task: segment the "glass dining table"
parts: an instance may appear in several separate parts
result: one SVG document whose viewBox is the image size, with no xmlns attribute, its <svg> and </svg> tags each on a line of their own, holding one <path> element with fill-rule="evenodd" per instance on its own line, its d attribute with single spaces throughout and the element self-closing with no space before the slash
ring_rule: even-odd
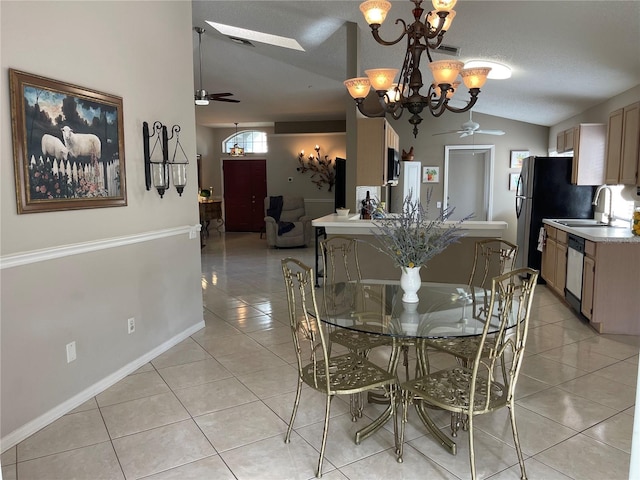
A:
<svg viewBox="0 0 640 480">
<path fill-rule="evenodd" d="M 388 337 L 391 350 L 388 366 L 389 371 L 396 374 L 402 351 L 411 346 L 416 347 L 416 375 L 429 374 L 428 340 L 480 336 L 485 326 L 487 306 L 490 300 L 491 290 L 462 284 L 438 283 L 422 283 L 418 293 L 419 303 L 402 302 L 402 291 L 398 281 L 382 280 L 363 280 L 325 284 L 317 293 L 319 320 L 332 327 L 380 335 Z M 427 406 L 420 402 L 415 405 L 417 413 L 425 426 L 445 448 L 455 455 L 456 444 L 437 427 L 429 415 Z M 393 416 L 390 404 L 377 419 L 356 433 L 357 444 L 383 426 Z M 498 320 L 494 317 L 495 329 L 489 328 L 490 333 L 498 330 Z"/>
</svg>

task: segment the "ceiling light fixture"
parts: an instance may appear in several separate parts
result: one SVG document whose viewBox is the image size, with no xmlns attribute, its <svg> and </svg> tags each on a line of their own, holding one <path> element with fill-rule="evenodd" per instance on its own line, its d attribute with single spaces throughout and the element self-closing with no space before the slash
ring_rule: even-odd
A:
<svg viewBox="0 0 640 480">
<path fill-rule="evenodd" d="M 408 121 L 414 126 L 413 133 L 417 137 L 418 127 L 422 120 L 420 114 L 426 107 L 433 116 L 438 117 L 448 110 L 455 113 L 461 113 L 467 111 L 473 107 L 491 69 L 487 67 L 475 68 L 464 68 L 463 62 L 452 60 L 432 61 L 430 50 L 438 49 L 455 16 L 454 6 L 458 0 L 432 0 L 434 9 L 424 16 L 424 22 L 420 19 L 425 11 L 421 6 L 423 0 L 412 0 L 414 21 L 408 26 L 402 18 L 395 21 L 403 25 L 403 31 L 397 39 L 390 41 L 382 40 L 378 31 L 392 5 L 388 0 L 367 0 L 360 5 L 360 9 L 371 29 L 373 37 L 379 44 L 387 46 L 394 45 L 407 36 L 408 43 L 398 83 L 393 85 L 398 70 L 385 68 L 366 70 L 367 77 L 352 78 L 344 82 L 362 114 L 369 117 L 384 116 L 387 112 L 395 119 L 400 118 L 405 108 L 412 114 Z M 449 101 L 457 89 L 456 79 L 460 76 L 469 90 L 470 98 L 466 106 L 458 108 L 449 105 Z M 420 94 L 423 82 L 420 66 L 421 55 L 426 51 L 429 62 L 429 67 L 434 78 L 426 96 Z M 363 102 L 372 87 L 380 98 L 384 111 L 370 114 L 363 107 Z"/>
<path fill-rule="evenodd" d="M 195 27 L 194 30 L 198 33 L 199 37 L 199 42 L 198 46 L 199 52 L 199 83 L 200 89 L 195 91 L 195 105 L 200 106 L 205 106 L 209 104 L 208 94 L 202 87 L 202 62 L 201 43 L 202 33 L 204 33 L 205 29 L 201 27 Z"/>
<path fill-rule="evenodd" d="M 244 156 L 244 148 L 240 147 L 239 146 L 237 142 L 238 138 L 237 139 L 238 131 L 238 124 L 237 122 L 233 124 L 235 124 L 236 130 L 235 138 L 236 142 L 233 147 L 233 148 L 230 149 L 230 155 L 234 157 L 237 157 Z"/>
<path fill-rule="evenodd" d="M 483 60 L 474 60 L 465 62 L 465 68 L 489 67 L 491 70 L 486 78 L 490 79 L 506 79 L 511 78 L 512 71 L 511 68 L 506 65 L 491 61 Z"/>
</svg>

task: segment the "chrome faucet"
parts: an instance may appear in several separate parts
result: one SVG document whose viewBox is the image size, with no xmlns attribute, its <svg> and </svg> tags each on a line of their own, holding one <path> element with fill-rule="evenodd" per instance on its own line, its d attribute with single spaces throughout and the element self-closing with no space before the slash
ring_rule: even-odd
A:
<svg viewBox="0 0 640 480">
<path fill-rule="evenodd" d="M 609 207 L 607 212 L 606 209 L 603 213 L 607 215 L 607 225 L 611 225 L 613 221 L 613 210 L 612 212 L 613 194 L 611 188 L 607 185 L 600 185 L 596 190 L 593 201 L 592 200 L 592 205 L 597 206 L 600 194 L 603 190 L 607 190 L 609 193 Z"/>
</svg>

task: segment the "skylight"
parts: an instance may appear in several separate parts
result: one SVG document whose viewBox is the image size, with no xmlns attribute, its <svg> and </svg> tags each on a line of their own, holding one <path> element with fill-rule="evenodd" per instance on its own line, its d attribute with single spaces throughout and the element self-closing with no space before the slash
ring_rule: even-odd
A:
<svg viewBox="0 0 640 480">
<path fill-rule="evenodd" d="M 265 33 L 232 26 L 209 21 L 205 21 L 222 34 L 228 36 L 277 46 L 300 51 L 305 51 L 303 47 L 294 39 Z"/>
</svg>

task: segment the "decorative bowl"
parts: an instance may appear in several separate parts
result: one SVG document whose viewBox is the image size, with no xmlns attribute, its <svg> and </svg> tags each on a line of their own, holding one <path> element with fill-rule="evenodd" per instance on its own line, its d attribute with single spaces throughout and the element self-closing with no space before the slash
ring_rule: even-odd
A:
<svg viewBox="0 0 640 480">
<path fill-rule="evenodd" d="M 337 207 L 336 212 L 338 215 L 339 216 L 347 216 L 349 213 L 350 209 L 346 208 L 338 208 Z"/>
</svg>

